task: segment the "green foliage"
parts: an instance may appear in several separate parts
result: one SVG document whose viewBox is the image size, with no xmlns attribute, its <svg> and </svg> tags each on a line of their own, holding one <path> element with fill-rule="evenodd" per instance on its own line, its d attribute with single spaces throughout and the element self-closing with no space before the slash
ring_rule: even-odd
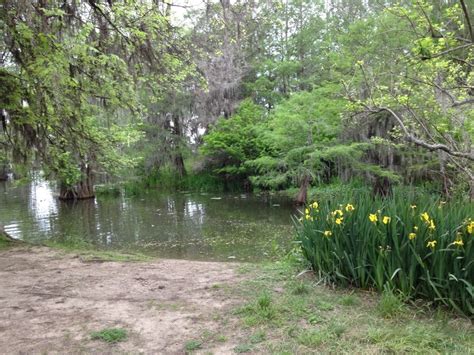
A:
<svg viewBox="0 0 474 355">
<path fill-rule="evenodd" d="M 127 338 L 127 332 L 125 329 L 121 328 L 107 328 L 100 331 L 94 332 L 91 333 L 91 338 L 94 340 L 98 339 L 109 343 L 115 343 L 126 340 Z"/>
<path fill-rule="evenodd" d="M 428 195 L 396 193 L 393 197 L 383 200 L 364 194 L 350 194 L 343 199 L 333 200 L 319 200 L 319 206 L 307 207 L 297 227 L 298 238 L 305 256 L 311 263 L 315 271 L 331 282 L 365 288 L 375 288 L 380 291 L 388 288 L 409 298 L 425 298 L 439 304 L 443 304 L 467 315 L 473 315 L 473 242 L 474 224 L 471 219 L 474 214 L 474 204 L 463 201 L 451 201 L 447 203 Z M 387 304 L 393 301 L 387 296 Z"/>
<path fill-rule="evenodd" d="M 322 171 L 321 160 L 313 155 L 325 146 L 333 144 L 339 129 L 340 115 L 344 105 L 343 101 L 337 98 L 336 94 L 339 89 L 338 85 L 327 85 L 308 92 L 295 93 L 277 106 L 270 115 L 268 121 L 258 127 L 259 138 L 264 144 L 265 148 L 256 159 L 246 161 L 245 165 L 253 172 L 251 180 L 254 185 L 265 189 L 277 189 L 286 188 L 292 185 L 297 185 L 300 178 L 306 174 L 314 174 Z"/>
<path fill-rule="evenodd" d="M 13 158 L 25 161 L 38 160 L 47 174 L 59 180 L 63 186 L 70 188 L 81 182 L 89 182 L 93 172 L 100 170 L 113 174 L 122 173 L 139 162 L 129 149 L 144 137 L 135 119 L 144 111 L 139 93 L 148 90 L 146 102 L 154 101 L 163 96 L 163 89 L 181 80 L 193 70 L 193 65 L 186 64 L 170 51 L 165 51 L 163 37 L 168 38 L 166 46 L 182 38 L 176 33 L 169 37 L 168 21 L 155 4 L 147 3 L 134 4 L 122 3 L 97 4 L 83 1 L 66 6 L 58 2 L 47 2 L 40 10 L 8 0 L 4 4 L 0 22 L 3 38 L 2 48 L 9 61 L 0 74 L 3 93 L 0 107 L 9 114 L 0 131 L 0 143 L 4 143 Z"/>
<path fill-rule="evenodd" d="M 211 166 L 214 167 L 214 171 L 219 174 L 243 175 L 247 172 L 243 162 L 256 158 L 262 148 L 255 127 L 263 119 L 263 110 L 249 100 L 242 102 L 238 110 L 235 115 L 228 119 L 221 118 L 217 123 L 204 138 L 204 143 L 201 149 L 202 154 L 210 159 Z"/>
</svg>

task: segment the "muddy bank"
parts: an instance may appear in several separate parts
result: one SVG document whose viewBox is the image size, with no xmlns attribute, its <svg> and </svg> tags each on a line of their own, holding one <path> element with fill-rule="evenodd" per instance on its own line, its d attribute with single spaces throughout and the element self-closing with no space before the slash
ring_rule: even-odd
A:
<svg viewBox="0 0 474 355">
<path fill-rule="evenodd" d="M 218 333 L 223 329 L 222 322 L 226 322 L 226 329 L 232 329 L 223 316 L 239 302 L 230 292 L 223 292 L 227 285 L 235 284 L 241 277 L 236 271 L 238 264 L 228 263 L 198 262 L 179 260 L 160 260 L 144 262 L 87 262 L 76 256 L 45 248 L 20 248 L 0 251 L 0 352 L 9 354 L 28 353 L 112 353 L 181 354 L 185 352 L 185 343 L 204 333 Z M 111 327 L 119 327 L 128 330 L 128 340 L 111 345 L 98 340 L 91 340 L 91 332 Z M 218 342 L 205 350 L 217 353 L 232 353 L 234 334 L 223 334 L 229 341 L 222 343 Z"/>
</svg>

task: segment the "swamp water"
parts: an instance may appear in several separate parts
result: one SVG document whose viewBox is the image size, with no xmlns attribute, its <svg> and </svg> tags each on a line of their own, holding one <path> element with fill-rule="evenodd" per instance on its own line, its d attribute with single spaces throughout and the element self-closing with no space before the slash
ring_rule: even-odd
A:
<svg viewBox="0 0 474 355">
<path fill-rule="evenodd" d="M 226 260 L 257 261 L 267 259 L 291 247 L 294 234 L 291 217 L 297 212 L 288 201 L 278 200 L 267 196 L 190 193 L 179 193 L 165 194 L 158 191 L 148 191 L 141 196 L 127 197 L 99 197 L 95 199 L 73 202 L 60 202 L 55 195 L 54 184 L 38 179 L 24 185 L 15 186 L 12 182 L 0 182 L 0 223 L 8 234 L 16 238 L 35 243 L 51 239 L 60 241 L 87 242 L 102 250 L 134 251 L 159 257 L 208 260 Z"/>
</svg>

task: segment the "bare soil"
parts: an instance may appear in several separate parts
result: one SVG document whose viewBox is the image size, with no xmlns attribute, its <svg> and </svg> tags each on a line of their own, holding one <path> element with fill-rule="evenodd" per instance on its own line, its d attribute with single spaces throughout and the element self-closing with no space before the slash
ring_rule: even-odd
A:
<svg viewBox="0 0 474 355">
<path fill-rule="evenodd" d="M 220 334 L 220 341 L 206 342 L 206 352 L 221 354 L 232 353 L 237 335 L 228 330 L 236 329 L 224 315 L 240 301 L 230 293 L 224 291 L 227 286 L 232 286 L 243 277 L 236 272 L 238 264 L 176 260 L 158 260 L 142 262 L 87 262 L 77 256 L 42 247 L 28 248 L 21 247 L 0 251 L 0 353 L 15 354 L 113 353 L 184 354 L 186 342 L 206 335 Z M 127 329 L 128 337 L 125 341 L 111 344 L 91 339 L 90 332 L 117 327 Z"/>
</svg>

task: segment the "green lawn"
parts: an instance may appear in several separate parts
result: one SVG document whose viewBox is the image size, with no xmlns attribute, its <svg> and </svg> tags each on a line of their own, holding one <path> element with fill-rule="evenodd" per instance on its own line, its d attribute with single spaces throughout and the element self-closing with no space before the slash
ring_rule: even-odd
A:
<svg viewBox="0 0 474 355">
<path fill-rule="evenodd" d="M 238 345 L 234 349 L 235 353 L 303 354 L 314 353 L 400 353 L 404 352 L 427 353 L 451 353 L 468 354 L 474 352 L 474 329 L 470 320 L 457 316 L 442 309 L 432 309 L 429 304 L 420 301 L 418 305 L 403 303 L 400 297 L 389 292 L 381 295 L 361 290 L 336 289 L 327 285 L 320 285 L 314 275 L 306 274 L 296 278 L 298 270 L 288 262 L 277 262 L 264 265 L 244 265 L 239 270 L 246 275 L 246 280 L 222 291 L 217 285 L 216 292 L 228 292 L 243 298 L 243 304 L 227 315 L 228 319 L 237 319 L 240 330 L 233 333 L 238 334 Z M 207 348 L 204 341 L 201 348 Z"/>
</svg>

